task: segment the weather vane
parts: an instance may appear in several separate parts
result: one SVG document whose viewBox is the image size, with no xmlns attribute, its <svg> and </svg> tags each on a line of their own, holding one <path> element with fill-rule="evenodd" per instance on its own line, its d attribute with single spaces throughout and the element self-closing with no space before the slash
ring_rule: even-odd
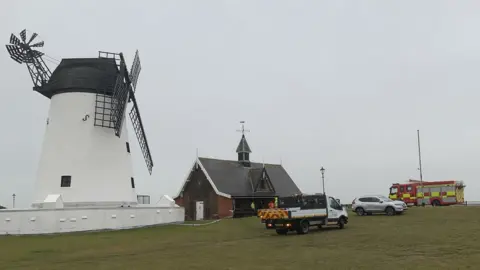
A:
<svg viewBox="0 0 480 270">
<path fill-rule="evenodd" d="M 237 130 L 237 132 L 241 132 L 243 136 L 245 132 L 250 132 L 250 130 L 245 130 L 244 126 L 245 122 L 246 121 L 240 121 L 241 125 L 242 125 L 241 128 L 242 126 L 241 130 Z"/>
</svg>

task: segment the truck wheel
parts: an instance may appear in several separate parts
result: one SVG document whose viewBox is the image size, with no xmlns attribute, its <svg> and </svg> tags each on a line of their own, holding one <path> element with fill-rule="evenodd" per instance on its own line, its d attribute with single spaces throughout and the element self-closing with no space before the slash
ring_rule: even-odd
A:
<svg viewBox="0 0 480 270">
<path fill-rule="evenodd" d="M 301 222 L 299 228 L 297 228 L 297 233 L 300 234 L 307 234 L 309 233 L 309 229 L 310 225 L 308 221 L 306 220 L 305 220 Z"/>
<path fill-rule="evenodd" d="M 389 206 L 389 207 L 386 208 L 385 211 L 387 215 L 387 216 L 391 216 L 395 215 L 395 211 L 394 208 L 393 208 Z"/>
<path fill-rule="evenodd" d="M 276 229 L 276 233 L 279 235 L 287 235 L 288 231 L 287 229 Z"/>
<path fill-rule="evenodd" d="M 432 206 L 437 207 L 435 206 L 440 206 L 440 202 L 437 200 L 433 200 L 432 202 Z"/>
<path fill-rule="evenodd" d="M 363 208 L 360 207 L 356 209 L 355 212 L 356 212 L 358 216 L 362 216 L 365 215 L 365 212 Z"/>
<path fill-rule="evenodd" d="M 344 229 L 345 225 L 345 219 L 342 217 L 341 217 L 338 222 L 338 225 L 340 229 Z"/>
</svg>

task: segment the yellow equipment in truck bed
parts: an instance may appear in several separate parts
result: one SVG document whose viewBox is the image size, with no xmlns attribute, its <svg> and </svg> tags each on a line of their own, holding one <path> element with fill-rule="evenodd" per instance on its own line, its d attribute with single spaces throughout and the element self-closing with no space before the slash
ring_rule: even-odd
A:
<svg viewBox="0 0 480 270">
<path fill-rule="evenodd" d="M 274 208 L 272 209 L 262 209 L 258 210 L 257 215 L 260 218 L 264 220 L 269 219 L 288 219 L 289 216 L 288 211 L 283 209 Z"/>
</svg>

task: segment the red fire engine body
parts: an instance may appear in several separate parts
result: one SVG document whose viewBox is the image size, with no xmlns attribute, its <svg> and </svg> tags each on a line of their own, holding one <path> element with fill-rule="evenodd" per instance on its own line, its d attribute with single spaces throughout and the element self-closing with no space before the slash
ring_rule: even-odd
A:
<svg viewBox="0 0 480 270">
<path fill-rule="evenodd" d="M 410 205 L 421 205 L 423 204 L 436 206 L 445 205 L 450 205 L 464 203 L 464 190 L 465 186 L 462 181 L 451 180 L 443 181 L 427 181 L 409 180 L 409 183 L 394 183 L 390 188 L 389 198 L 393 200 L 401 200 Z"/>
</svg>

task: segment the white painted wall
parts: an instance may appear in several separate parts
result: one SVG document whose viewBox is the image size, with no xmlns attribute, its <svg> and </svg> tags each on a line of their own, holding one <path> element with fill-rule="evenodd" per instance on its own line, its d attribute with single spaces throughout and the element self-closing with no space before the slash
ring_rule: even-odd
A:
<svg viewBox="0 0 480 270">
<path fill-rule="evenodd" d="M 131 154 L 127 152 L 126 145 L 128 135 L 125 122 L 119 139 L 114 133 L 114 129 L 94 126 L 95 108 L 95 94 L 89 93 L 63 93 L 52 96 L 48 117 L 48 122 L 41 152 L 33 201 L 42 202 L 50 194 L 61 194 L 65 205 L 76 202 L 95 202 L 99 204 L 103 202 L 125 202 L 133 204 L 137 203 L 136 191 L 131 187 L 131 177 L 134 177 L 131 160 Z M 61 175 L 72 175 L 71 187 L 61 188 Z M 83 122 L 84 115 L 89 115 L 88 119 Z"/>
<path fill-rule="evenodd" d="M 53 209 L 4 210 L 0 211 L 0 235 L 11 234 L 36 234 L 59 233 L 82 231 L 113 229 L 124 229 L 161 224 L 180 223 L 184 223 L 184 208 L 180 207 L 151 207 L 139 205 L 135 207 L 113 208 L 76 208 Z"/>
</svg>

